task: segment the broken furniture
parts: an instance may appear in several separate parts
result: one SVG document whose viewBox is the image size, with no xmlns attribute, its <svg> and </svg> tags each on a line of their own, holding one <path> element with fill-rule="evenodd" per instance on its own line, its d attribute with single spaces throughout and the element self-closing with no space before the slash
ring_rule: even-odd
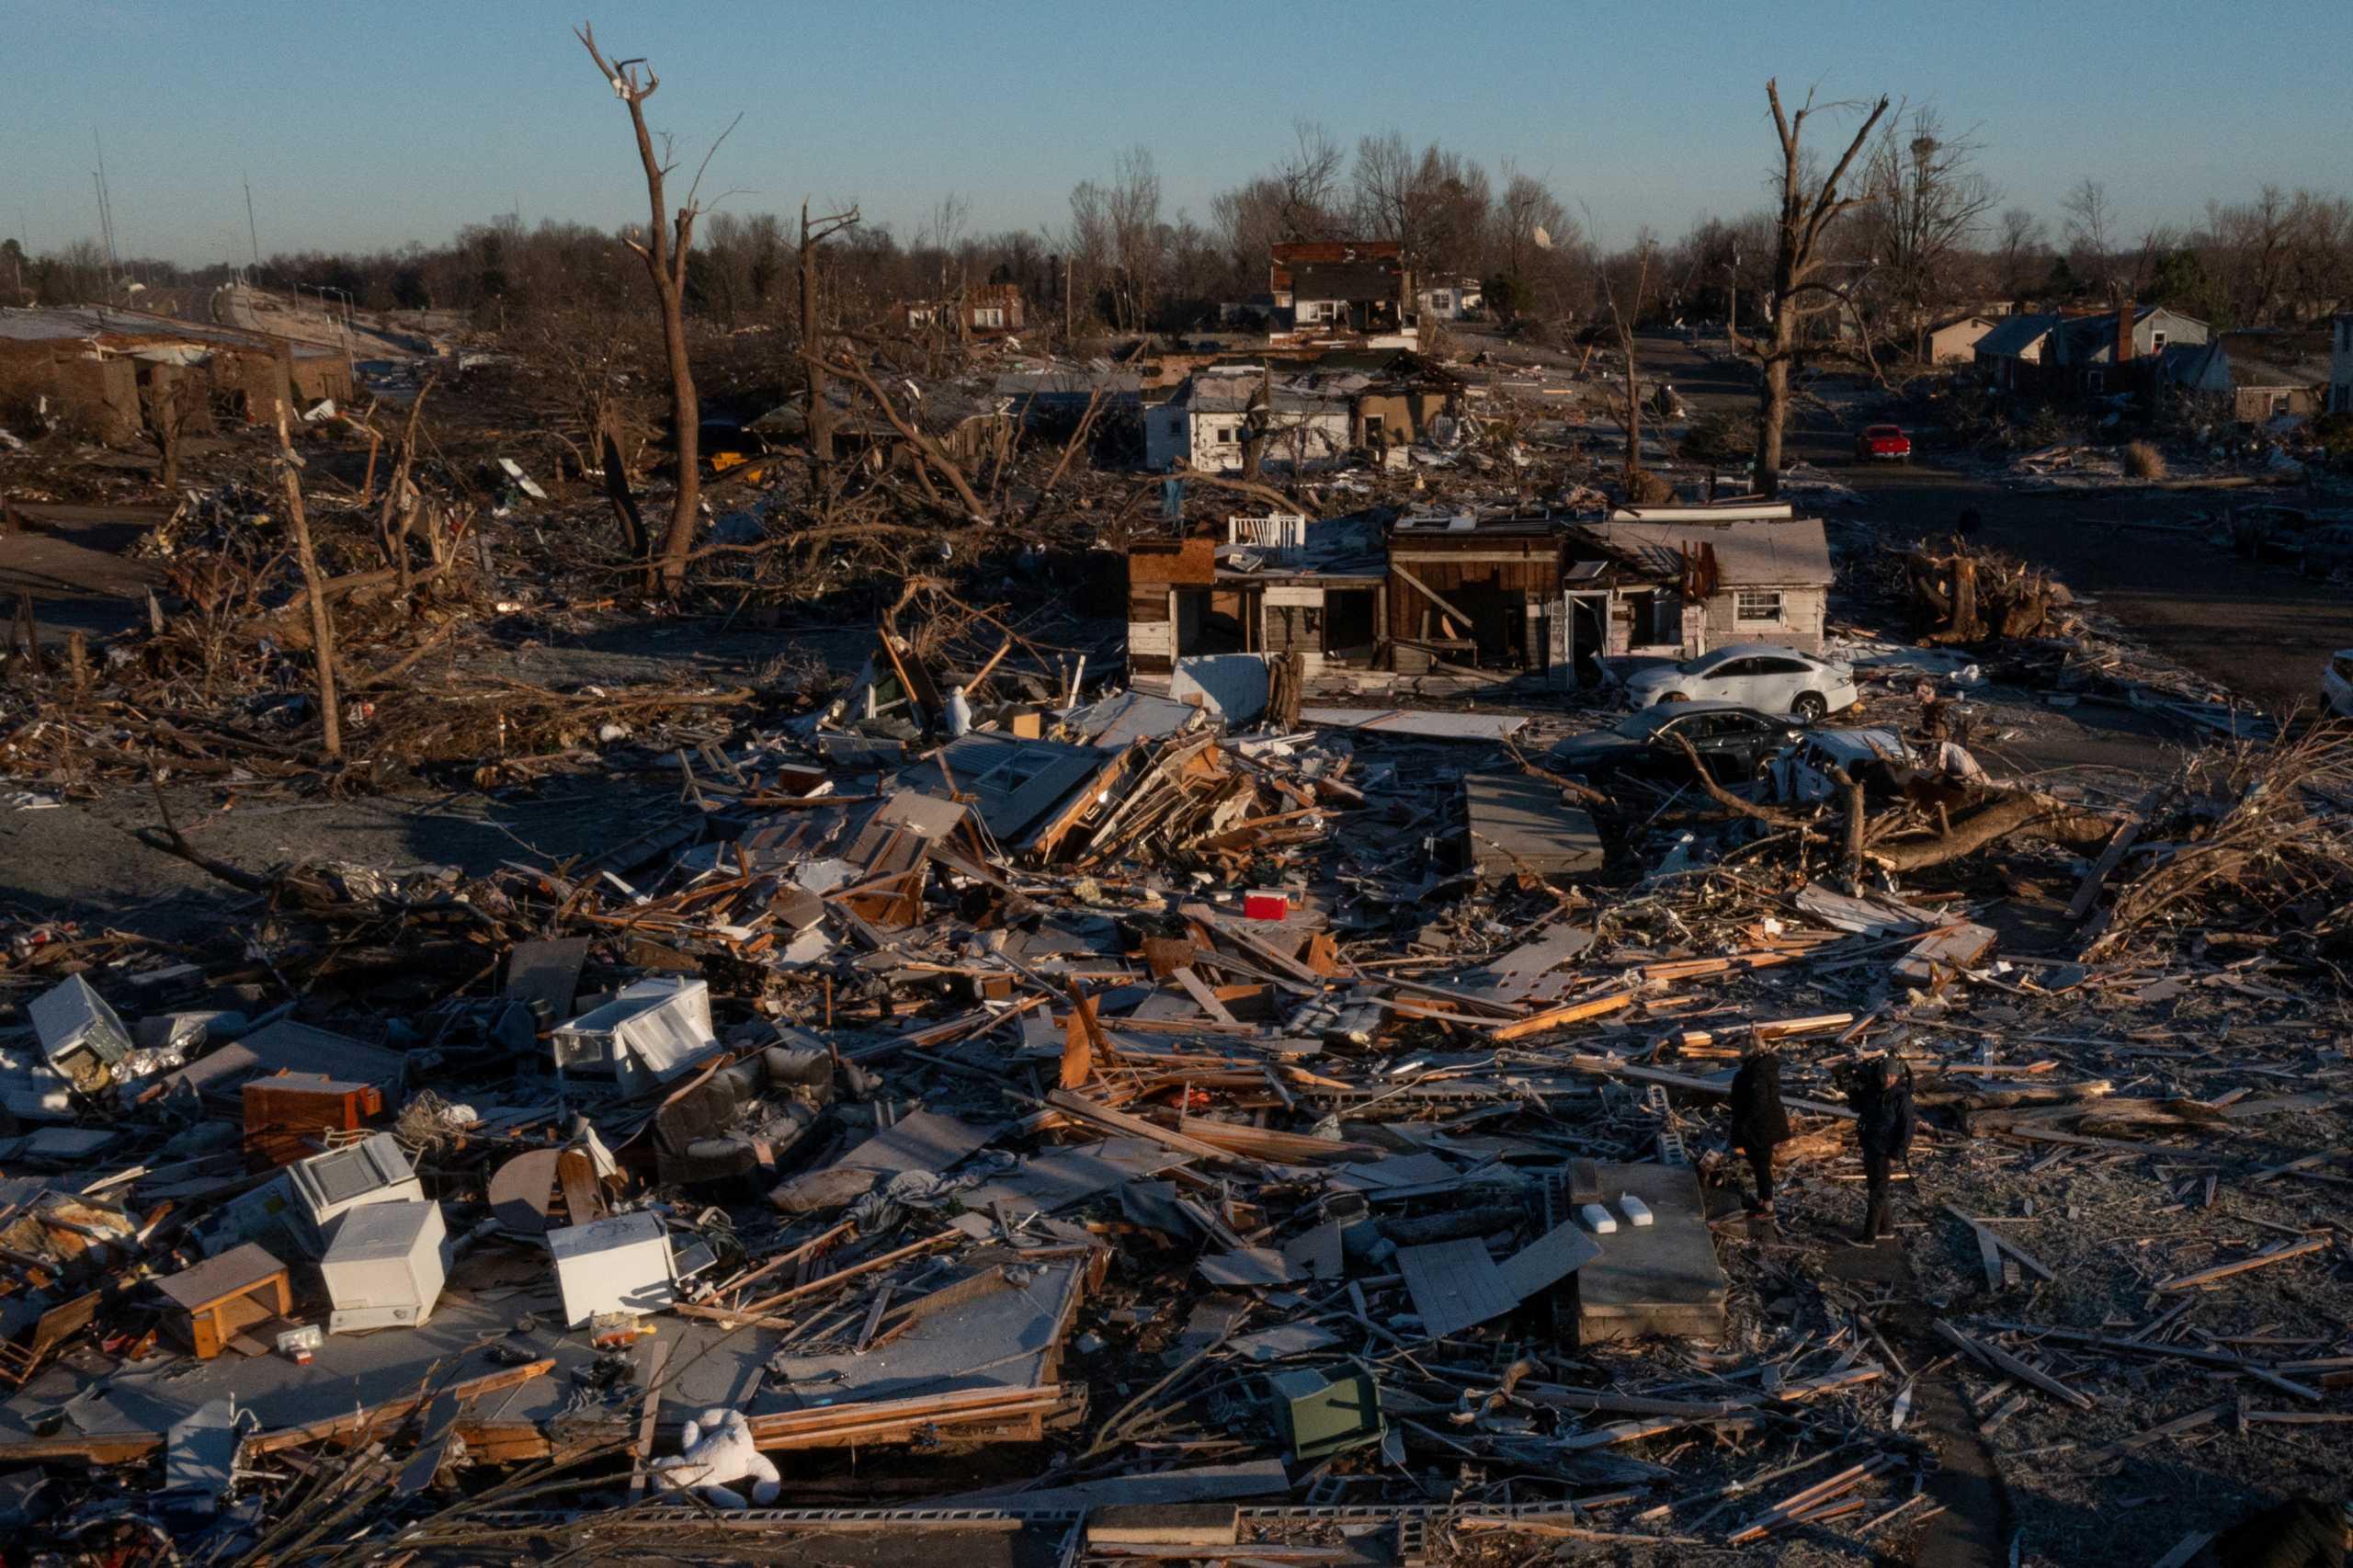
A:
<svg viewBox="0 0 2353 1568">
<path fill-rule="evenodd" d="M 381 1328 L 418 1326 L 427 1319 L 446 1280 L 449 1250 L 446 1226 L 439 1205 L 429 1200 L 369 1203 L 343 1216 L 320 1267 L 333 1309 L 327 1331 L 337 1334 Z"/>
<path fill-rule="evenodd" d="M 185 1327 L 199 1359 L 216 1358 L 246 1330 L 290 1313 L 292 1301 L 289 1267 L 256 1244 L 245 1243 L 157 1282 L 159 1290 L 186 1314 Z M 259 1297 L 267 1291 L 275 1304 L 265 1306 Z"/>
<path fill-rule="evenodd" d="M 611 1001 L 557 1028 L 551 1040 L 557 1071 L 568 1077 L 611 1078 L 624 1095 L 635 1096 L 679 1075 L 717 1044 L 711 1019 L 708 984 L 703 979 L 670 975 L 640 980 L 623 988 Z"/>
<path fill-rule="evenodd" d="M 319 1145 L 335 1135 L 358 1132 L 384 1110 L 381 1090 L 374 1085 L 336 1079 L 319 1074 L 283 1072 L 246 1083 L 242 1088 L 244 1143 L 249 1167 L 257 1171 L 288 1165 L 320 1153 Z"/>
<path fill-rule="evenodd" d="M 1599 1254 L 1576 1271 L 1576 1337 L 1579 1345 L 1668 1335 L 1719 1343 L 1726 1334 L 1727 1281 L 1718 1260 L 1697 1175 L 1688 1166 L 1655 1164 L 1575 1164 L 1570 1201 L 1580 1205 L 1597 1201 L 1603 1192 L 1635 1198 L 1653 1216 L 1649 1224 L 1631 1224 L 1593 1239 Z"/>
<path fill-rule="evenodd" d="M 650 1313 L 671 1304 L 676 1298 L 676 1268 L 666 1230 L 659 1216 L 637 1210 L 547 1233 L 546 1241 L 554 1260 L 567 1327 L 581 1328 L 600 1312 Z"/>
</svg>

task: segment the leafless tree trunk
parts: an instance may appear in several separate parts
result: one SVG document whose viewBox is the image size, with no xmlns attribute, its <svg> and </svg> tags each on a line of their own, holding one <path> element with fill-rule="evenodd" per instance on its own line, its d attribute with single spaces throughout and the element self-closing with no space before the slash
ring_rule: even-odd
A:
<svg viewBox="0 0 2353 1568">
<path fill-rule="evenodd" d="M 2061 203 L 2067 215 L 2067 233 L 2077 274 L 2087 281 L 2096 281 L 2114 303 L 2118 286 L 2113 274 L 2115 213 L 2104 184 L 2086 176 Z"/>
<path fill-rule="evenodd" d="M 1802 354 L 1800 333 L 1804 319 L 1837 303 L 1839 292 L 1820 278 L 1826 259 L 1820 246 L 1825 232 L 1837 217 L 1872 199 L 1869 195 L 1841 199 L 1838 188 L 1890 102 L 1884 96 L 1878 100 L 1827 176 L 1815 187 L 1806 176 L 1802 147 L 1804 121 L 1817 110 L 1811 95 L 1794 115 L 1784 110 L 1776 81 L 1768 80 L 1768 95 L 1782 153 L 1782 185 L 1771 292 L 1772 320 L 1769 338 L 1735 337 L 1734 347 L 1757 360 L 1762 373 L 1757 449 L 1758 481 L 1764 495 L 1777 494 L 1790 396 L 1790 371 Z"/>
<path fill-rule="evenodd" d="M 1655 243 L 1646 228 L 1638 234 L 1634 254 L 1635 272 L 1632 301 L 1621 302 L 1608 267 L 1601 270 L 1601 282 L 1606 304 L 1611 315 L 1624 365 L 1625 410 L 1620 421 L 1627 440 L 1622 479 L 1628 504 L 1643 502 L 1640 459 L 1641 416 L 1640 378 L 1633 330 L 1643 309 Z"/>
<path fill-rule="evenodd" d="M 277 426 L 280 449 L 280 471 L 290 526 L 305 583 L 324 728 L 323 747 L 330 758 L 341 756 L 339 700 L 336 688 L 335 641 L 324 585 L 310 531 L 299 476 L 301 462 L 292 447 L 286 403 L 277 403 Z"/>
<path fill-rule="evenodd" d="M 585 24 L 575 31 L 602 75 L 627 107 L 647 187 L 651 219 L 644 241 L 625 240 L 643 261 L 660 304 L 675 430 L 676 483 L 670 521 L 657 558 L 659 581 L 673 595 L 683 587 L 688 556 L 699 514 L 700 483 L 699 442 L 699 405 L 689 362 L 684 303 L 688 257 L 699 209 L 697 199 L 701 172 L 699 167 L 684 203 L 672 216 L 667 208 L 664 182 L 675 165 L 668 160 L 668 143 L 658 153 L 646 123 L 642 104 L 658 89 L 659 77 L 642 59 L 609 63 L 596 43 L 591 27 Z"/>
<path fill-rule="evenodd" d="M 1243 479 L 1256 483 L 1262 477 L 1263 454 L 1271 430 L 1272 415 L 1271 372 L 1270 366 L 1262 375 L 1261 383 L 1254 393 L 1245 415 L 1245 426 L 1243 446 Z"/>
<path fill-rule="evenodd" d="M 807 425 L 813 483 L 820 495 L 831 490 L 835 456 L 835 415 L 828 393 L 824 327 L 819 299 L 818 244 L 860 222 L 858 208 L 813 221 L 806 201 L 802 202 L 799 262 L 801 347 L 808 393 Z"/>
</svg>

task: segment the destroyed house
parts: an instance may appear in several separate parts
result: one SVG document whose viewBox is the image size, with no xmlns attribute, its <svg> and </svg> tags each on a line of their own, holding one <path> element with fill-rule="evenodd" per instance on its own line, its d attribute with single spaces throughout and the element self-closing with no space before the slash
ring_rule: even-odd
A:
<svg viewBox="0 0 2353 1568">
<path fill-rule="evenodd" d="M 1404 263 L 1402 244 L 1394 241 L 1282 242 L 1272 246 L 1269 277 L 1275 309 L 1273 340 L 1277 344 L 1360 339 L 1374 347 L 1412 347 L 1417 340 L 1417 314 L 1413 308 L 1413 276 Z"/>
<path fill-rule="evenodd" d="M 1129 655 L 1131 669 L 1146 681 L 1165 680 L 1177 658 L 1226 653 L 1300 653 L 1311 676 L 1328 666 L 1371 667 L 1378 656 L 1391 589 L 1376 531 L 1361 518 L 1312 522 L 1297 515 L 1227 517 L 1219 531 L 1139 541 L 1129 549 Z"/>
<path fill-rule="evenodd" d="M 1560 660 L 1571 669 L 1587 668 L 1595 658 L 1649 657 L 1689 658 L 1733 642 L 1763 642 L 1816 653 L 1823 646 L 1827 594 L 1835 577 L 1823 523 L 1815 518 L 1753 515 L 1759 510 L 1788 512 L 1783 504 L 1726 517 L 1722 507 L 1624 508 L 1606 522 L 1578 524 L 1569 530 L 1565 578 L 1562 590 L 1565 639 Z"/>
<path fill-rule="evenodd" d="M 2166 383 L 2184 392 L 2211 399 L 2227 419 L 2256 424 L 2277 417 L 2310 415 L 2326 411 L 2329 343 L 2326 334 L 2310 332 L 2246 331 L 2220 334 L 2207 344 L 2187 347 L 2166 356 L 2162 368 Z"/>
<path fill-rule="evenodd" d="M 954 298 L 904 302 L 896 309 L 901 325 L 912 331 L 945 324 L 952 329 L 979 334 L 996 334 L 1021 331 L 1025 324 L 1025 305 L 1017 285 L 1008 282 L 973 285 L 963 290 Z"/>
<path fill-rule="evenodd" d="M 1096 407 L 1098 419 L 1121 415 L 1131 418 L 1141 415 L 1143 405 L 1141 380 L 1135 370 L 1097 362 L 1085 366 L 1058 365 L 1006 371 L 995 381 L 995 395 L 1020 425 L 1073 423 L 1085 416 L 1091 404 Z"/>
<path fill-rule="evenodd" d="M 1388 613 L 1385 629 L 1392 667 L 1401 673 L 1546 669 L 1553 664 L 1554 619 L 1561 608 L 1562 521 L 1543 516 L 1484 515 L 1469 512 L 1410 514 L 1392 524 L 1388 541 Z"/>
<path fill-rule="evenodd" d="M 1294 470 L 1336 459 L 1353 449 L 1353 422 L 1350 400 L 1345 392 L 1301 381 L 1277 381 L 1269 392 L 1261 372 L 1240 369 L 1196 373 L 1145 417 L 1146 467 L 1157 472 L 1180 466 L 1210 472 L 1239 472 L 1245 466 L 1245 448 L 1250 437 L 1254 402 L 1265 399 L 1263 464 Z"/>
<path fill-rule="evenodd" d="M 167 420 L 184 431 L 209 429 L 218 417 L 271 422 L 281 401 L 299 410 L 324 399 L 349 400 L 354 383 L 345 357 L 335 351 L 226 327 L 102 306 L 0 310 L 0 380 L 49 400 L 64 417 L 84 422 L 104 440 L 127 441 Z"/>
</svg>

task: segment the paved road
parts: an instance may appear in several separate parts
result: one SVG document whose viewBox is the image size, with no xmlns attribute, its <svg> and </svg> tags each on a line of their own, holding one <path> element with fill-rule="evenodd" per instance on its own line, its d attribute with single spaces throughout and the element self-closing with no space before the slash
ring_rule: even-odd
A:
<svg viewBox="0 0 2353 1568">
<path fill-rule="evenodd" d="M 2098 494 L 2021 491 L 1931 464 L 1858 466 L 1851 459 L 1851 429 L 1816 411 L 1802 415 L 1790 445 L 1793 454 L 1830 470 L 1868 495 L 1870 515 L 1893 543 L 1949 530 L 1962 510 L 1975 508 L 1984 518 L 1983 541 L 2052 569 L 2155 652 L 2278 712 L 2314 701 L 2322 667 L 2333 652 L 2353 647 L 2353 589 L 2339 582 L 2308 580 L 2289 567 L 2242 561 L 2203 535 L 2234 494 L 2302 503 L 2301 494 L 2116 492 Z M 1645 339 L 1642 357 L 1699 409 L 1754 409 L 1755 387 L 1741 367 L 1715 363 L 1677 340 Z M 2197 533 L 2165 531 L 2188 525 Z"/>
</svg>

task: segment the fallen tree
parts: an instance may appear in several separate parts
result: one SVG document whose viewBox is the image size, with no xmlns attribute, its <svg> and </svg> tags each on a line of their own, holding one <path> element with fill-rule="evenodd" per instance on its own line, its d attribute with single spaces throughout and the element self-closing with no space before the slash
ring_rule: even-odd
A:
<svg viewBox="0 0 2353 1568">
<path fill-rule="evenodd" d="M 2059 634 L 2066 629 L 2063 610 L 2072 603 L 2064 589 L 2041 572 L 2010 557 L 1972 546 L 1956 537 L 1950 552 L 1939 555 L 1922 549 L 1906 553 L 1904 560 L 1907 587 L 1920 642 L 1932 645 L 1972 645 L 2000 640 Z"/>
</svg>

